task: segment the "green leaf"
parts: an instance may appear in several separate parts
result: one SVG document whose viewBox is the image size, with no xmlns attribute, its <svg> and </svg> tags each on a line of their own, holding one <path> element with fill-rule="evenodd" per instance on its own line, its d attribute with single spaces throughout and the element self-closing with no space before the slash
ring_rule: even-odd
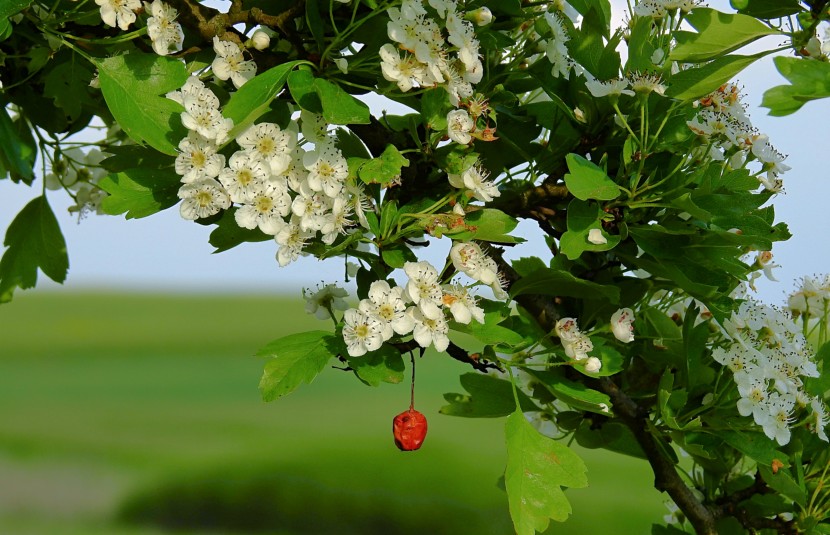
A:
<svg viewBox="0 0 830 535">
<path fill-rule="evenodd" d="M 0 112 L 0 168 L 4 168 L 10 172 L 12 179 L 16 181 L 21 180 L 29 184 L 34 180 L 33 168 L 35 161 L 35 154 L 33 151 L 30 156 L 23 154 L 26 146 L 18 133 L 18 128 L 12 120 L 4 107 Z M 0 179 L 4 175 L 0 171 Z"/>
<path fill-rule="evenodd" d="M 169 169 L 164 170 L 143 168 L 133 168 L 116 174 L 112 174 L 100 180 L 99 187 L 110 194 L 102 202 L 102 210 L 109 215 L 118 215 L 126 212 L 125 219 L 142 218 L 151 215 L 175 205 L 179 200 L 177 194 L 180 185 L 179 176 Z"/>
<path fill-rule="evenodd" d="M 681 71 L 671 77 L 669 86 L 666 92 L 669 96 L 681 100 L 692 100 L 711 93 L 727 82 L 731 80 L 740 72 L 758 59 L 767 55 L 768 51 L 748 56 L 736 55 L 729 55 L 718 58 L 700 67 L 687 69 Z"/>
<path fill-rule="evenodd" d="M 536 378 L 553 396 L 576 409 L 606 415 L 610 415 L 611 401 L 608 395 L 589 388 L 583 384 L 566 378 L 563 371 L 556 369 L 544 370 L 527 370 L 527 373 Z"/>
<path fill-rule="evenodd" d="M 699 33 L 680 31 L 675 32 L 674 36 L 678 44 L 671 52 L 670 59 L 681 62 L 697 63 L 713 59 L 738 49 L 764 36 L 780 34 L 780 31 L 770 27 L 751 16 L 740 14 L 727 14 L 708 8 L 695 8 L 685 18 Z"/>
<path fill-rule="evenodd" d="M 567 211 L 567 230 L 562 236 L 560 242 L 560 250 L 571 260 L 577 260 L 584 251 L 600 252 L 612 249 L 618 245 L 622 239 L 621 235 L 609 234 L 603 230 L 601 224 L 602 212 L 597 204 L 582 201 L 575 199 L 569 203 Z M 599 229 L 606 240 L 606 243 L 595 244 L 587 240 L 592 229 Z"/>
<path fill-rule="evenodd" d="M 520 237 L 516 237 L 509 234 L 518 224 L 518 220 L 498 209 L 486 208 L 470 212 L 464 217 L 467 230 L 452 235 L 454 239 L 461 241 L 478 240 L 499 243 L 520 243 L 526 240 Z"/>
<path fill-rule="evenodd" d="M 290 93 L 295 102 L 304 110 L 314 113 L 321 114 L 323 110 L 321 102 L 315 88 L 313 74 L 308 69 L 304 69 L 290 72 L 287 79 Z"/>
<path fill-rule="evenodd" d="M 612 200 L 618 197 L 621 190 L 607 175 L 603 170 L 583 157 L 576 154 L 568 154 L 566 160 L 570 173 L 566 174 L 564 178 L 568 191 L 578 199 L 583 200 L 591 199 L 604 200 Z"/>
<path fill-rule="evenodd" d="M 291 72 L 302 61 L 291 61 L 277 66 L 257 75 L 232 94 L 228 102 L 222 110 L 222 115 L 233 120 L 234 125 L 229 137 L 233 138 L 253 123 L 258 118 L 269 110 L 270 104 L 283 88 Z"/>
<path fill-rule="evenodd" d="M 349 365 L 360 380 L 370 386 L 378 386 L 383 382 L 397 384 L 403 380 L 405 366 L 399 350 L 389 344 L 385 344 L 379 349 L 360 357 L 351 357 L 347 358 Z"/>
<path fill-rule="evenodd" d="M 360 178 L 365 184 L 377 183 L 382 186 L 386 186 L 391 182 L 400 177 L 401 167 L 408 167 L 410 164 L 409 160 L 402 155 L 395 146 L 388 144 L 380 156 L 372 159 L 361 166 L 358 172 Z"/>
<path fill-rule="evenodd" d="M 44 78 L 43 96 L 54 99 L 56 106 L 62 109 L 70 122 L 76 120 L 81 114 L 83 104 L 92 102 L 88 92 L 89 84 L 93 74 L 86 62 L 76 61 L 74 56 L 52 68 Z"/>
<path fill-rule="evenodd" d="M 101 90 L 108 106 L 117 122 L 132 139 L 139 143 L 146 143 L 165 154 L 176 155 L 178 142 L 186 135 L 178 116 L 183 110 L 181 105 L 162 96 L 168 92 L 181 88 L 189 77 L 184 63 L 180 60 L 151 54 L 131 53 L 94 61 L 98 67 Z"/>
<path fill-rule="evenodd" d="M 440 87 L 425 91 L 420 99 L 421 107 L 421 113 L 423 124 L 431 130 L 440 131 L 446 130 L 447 126 L 447 115 L 453 108 L 449 100 L 449 95 L 447 91 Z"/>
<path fill-rule="evenodd" d="M 573 297 L 587 299 L 605 299 L 615 304 L 620 302 L 620 290 L 615 286 L 603 285 L 578 278 L 568 272 L 561 270 L 548 268 L 533 272 L 532 274 L 517 281 L 511 286 L 510 293 L 513 298 L 525 294 Z"/>
<path fill-rule="evenodd" d="M 303 383 L 311 383 L 335 354 L 338 340 L 336 336 L 327 331 L 311 331 L 289 335 L 271 342 L 257 352 L 257 356 L 271 358 L 266 364 L 259 386 L 264 402 L 272 401 L 292 392 Z"/>
<path fill-rule="evenodd" d="M 460 383 L 470 395 L 448 393 L 443 396 L 450 404 L 441 408 L 439 412 L 446 415 L 473 418 L 491 418 L 507 416 L 515 410 L 515 403 L 512 392 L 512 386 L 509 381 L 477 373 L 467 373 L 460 376 Z M 536 411 L 540 410 L 527 395 L 520 391 L 518 392 L 521 408 L 525 411 Z"/>
<path fill-rule="evenodd" d="M 61 283 L 65 280 L 68 269 L 68 259 L 65 242 L 54 214 L 51 209 L 45 196 L 40 196 L 29 202 L 10 224 L 5 235 L 4 245 L 8 247 L 0 261 L 0 304 L 11 300 L 16 287 L 23 289 L 32 288 L 36 284 L 38 267 L 46 275 L 56 282 Z"/>
<path fill-rule="evenodd" d="M 802 107 L 807 101 L 830 97 L 830 63 L 804 59 L 780 56 L 774 59 L 777 69 L 792 84 L 773 87 L 764 93 L 761 105 L 770 109 L 770 115 L 777 116 L 784 116 L 793 113 Z"/>
<path fill-rule="evenodd" d="M 759 465 L 758 469 L 764 481 L 770 488 L 791 499 L 799 505 L 803 507 L 806 505 L 807 497 L 805 489 L 800 486 L 790 473 L 788 469 L 781 468 L 774 472 L 770 466 L 764 465 Z"/>
<path fill-rule="evenodd" d="M 746 7 L 741 8 L 738 12 L 760 19 L 772 19 L 789 16 L 800 12 L 802 8 L 798 0 L 745 0 Z"/>
<path fill-rule="evenodd" d="M 825 394 L 830 390 L 830 342 L 827 342 L 818 349 L 814 359 L 820 373 L 819 377 L 809 377 L 805 379 L 805 388 L 810 394 L 824 398 Z"/>
<path fill-rule="evenodd" d="M 32 0 L 4 0 L 4 2 L 0 3 L 0 21 L 7 19 L 21 11 L 27 7 L 32 3 Z"/>
<path fill-rule="evenodd" d="M 790 467 L 789 456 L 777 449 L 777 443 L 769 439 L 762 433 L 757 433 L 734 431 L 722 431 L 718 435 L 725 442 L 743 454 L 755 461 L 760 465 L 768 466 L 772 466 L 774 461 L 782 463 L 784 467 Z"/>
<path fill-rule="evenodd" d="M 209 237 L 209 243 L 217 249 L 213 253 L 218 253 L 223 252 L 246 242 L 261 242 L 275 239 L 274 237 L 263 233 L 259 228 L 251 229 L 240 227 L 235 220 L 235 213 L 238 207 L 233 207 L 224 211 L 220 219 L 216 222 L 217 228 L 212 231 Z"/>
<path fill-rule="evenodd" d="M 337 85 L 324 79 L 316 78 L 314 82 L 314 87 L 321 102 L 323 116 L 328 123 L 340 125 L 355 124 L 370 124 L 370 111 L 367 105 L 344 91 Z"/>
<path fill-rule="evenodd" d="M 579 456 L 566 446 L 540 434 L 529 424 L 521 412 L 517 411 L 509 416 L 505 425 L 508 459 L 505 474 L 505 485 L 508 496 L 509 509 L 517 535 L 533 535 L 546 530 L 551 519 L 561 522 L 566 520 L 572 509 L 561 487 L 580 488 L 588 486 L 587 468 Z"/>
</svg>

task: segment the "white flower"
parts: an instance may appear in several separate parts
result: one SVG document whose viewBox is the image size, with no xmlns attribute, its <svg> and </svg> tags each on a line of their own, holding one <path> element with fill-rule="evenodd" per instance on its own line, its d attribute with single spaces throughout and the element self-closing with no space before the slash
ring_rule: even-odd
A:
<svg viewBox="0 0 830 535">
<path fill-rule="evenodd" d="M 344 314 L 344 318 L 343 337 L 346 344 L 349 355 L 354 357 L 363 355 L 370 351 L 375 351 L 383 345 L 382 326 L 378 320 L 356 309 L 349 309 Z"/>
<path fill-rule="evenodd" d="M 760 378 L 747 376 L 746 379 L 742 380 L 737 384 L 739 393 L 741 397 L 737 403 L 738 412 L 743 416 L 747 416 L 752 415 L 756 423 L 762 423 L 766 409 L 766 405 L 768 394 L 766 381 Z"/>
<path fill-rule="evenodd" d="M 313 232 L 302 230 L 298 220 L 293 218 L 274 238 L 279 247 L 276 257 L 280 266 L 284 266 L 296 260 L 302 252 L 303 247 L 308 239 L 314 236 Z"/>
<path fill-rule="evenodd" d="M 822 441 L 829 442 L 825 429 L 828 424 L 828 413 L 827 408 L 823 401 L 818 397 L 813 397 L 810 402 L 810 405 L 812 412 L 808 420 L 810 427 Z"/>
<path fill-rule="evenodd" d="M 178 190 L 178 196 L 182 201 L 180 208 L 180 213 L 183 218 L 189 220 L 194 220 L 211 216 L 216 214 L 221 210 L 229 208 L 230 204 L 230 198 L 220 183 L 211 178 L 202 178 L 184 185 Z"/>
<path fill-rule="evenodd" d="M 381 60 L 381 68 L 383 76 L 386 80 L 396 83 L 402 92 L 406 92 L 417 86 L 424 84 L 428 79 L 426 71 L 421 63 L 411 55 L 407 54 L 401 57 L 393 45 L 387 43 L 381 47 L 379 53 Z"/>
<path fill-rule="evenodd" d="M 784 397 L 773 391 L 768 398 L 766 405 L 766 410 L 761 423 L 764 432 L 768 438 L 775 440 L 781 445 L 785 445 L 789 442 L 791 435 L 789 424 L 792 420 L 791 414 L 794 407 L 794 400 L 789 397 Z"/>
<path fill-rule="evenodd" d="M 100 14 L 104 23 L 111 27 L 117 26 L 125 32 L 136 19 L 135 11 L 139 10 L 142 6 L 140 0 L 95 0 L 95 2 L 100 8 Z"/>
<path fill-rule="evenodd" d="M 591 243 L 597 245 L 607 244 L 607 240 L 602 233 L 601 229 L 597 228 L 594 228 L 589 231 L 587 239 Z"/>
<path fill-rule="evenodd" d="M 185 98 L 184 102 L 185 112 L 182 113 L 181 118 L 183 125 L 190 130 L 198 132 L 205 139 L 214 141 L 218 146 L 227 140 L 228 134 L 233 125 L 233 120 L 224 118 L 218 110 L 214 108 L 202 105 L 199 101 L 194 98 Z"/>
<path fill-rule="evenodd" d="M 308 314 L 314 314 L 317 319 L 324 320 L 331 318 L 334 310 L 345 310 L 349 307 L 343 298 L 348 295 L 345 289 L 337 287 L 335 284 L 327 284 L 314 293 L 308 292 L 303 288 L 303 296 L 306 300 L 306 305 L 305 309 Z"/>
<path fill-rule="evenodd" d="M 628 79 L 634 92 L 639 93 L 646 94 L 654 92 L 662 96 L 665 94 L 666 86 L 661 83 L 662 80 L 660 76 L 656 74 L 652 75 L 645 73 L 635 73 L 637 74 L 630 75 Z"/>
<path fill-rule="evenodd" d="M 328 210 L 328 198 L 321 192 L 314 192 L 305 180 L 300 186 L 298 194 L 294 199 L 292 203 L 292 212 L 298 219 L 298 223 L 303 231 L 316 231 L 321 230 L 326 221 L 326 213 Z"/>
<path fill-rule="evenodd" d="M 568 57 L 568 50 L 566 44 L 570 39 L 559 15 L 551 12 L 546 12 L 544 16 L 547 23 L 552 31 L 553 37 L 547 42 L 545 54 L 548 59 L 553 65 L 552 74 L 555 78 L 561 76 L 567 78 L 572 64 L 571 60 Z"/>
<path fill-rule="evenodd" d="M 346 229 L 354 225 L 350 218 L 351 214 L 351 205 L 347 197 L 340 195 L 331 200 L 330 211 L 324 215 L 324 222 L 319 231 L 323 234 L 321 241 L 327 245 L 331 245 L 339 235 L 346 233 Z"/>
<path fill-rule="evenodd" d="M 147 21 L 147 33 L 151 40 L 154 51 L 160 55 L 166 55 L 171 51 L 176 52 L 181 50 L 184 37 L 180 24 L 175 21 L 177 16 L 177 10 L 165 4 L 160 0 L 154 0 L 152 4 L 145 3 L 145 9 L 153 14 Z"/>
<path fill-rule="evenodd" d="M 178 145 L 179 153 L 175 161 L 175 172 L 182 176 L 181 182 L 188 183 L 205 177 L 212 178 L 217 177 L 225 166 L 225 156 L 218 153 L 216 145 L 192 130 Z"/>
<path fill-rule="evenodd" d="M 593 357 L 589 357 L 585 362 L 585 371 L 591 373 L 595 373 L 599 372 L 602 366 L 600 359 Z"/>
<path fill-rule="evenodd" d="M 219 175 L 219 180 L 229 193 L 232 201 L 236 203 L 247 203 L 264 188 L 268 173 L 263 164 L 249 153 L 241 151 L 237 151 L 229 158 L 228 165 Z"/>
<path fill-rule="evenodd" d="M 487 285 L 491 285 L 497 280 L 498 274 L 498 270 L 496 262 L 482 251 L 479 245 L 473 242 L 456 242 L 450 250 L 450 258 L 456 270 L 461 272 L 473 279 L 481 282 Z"/>
<path fill-rule="evenodd" d="M 403 268 L 409 279 L 405 288 L 406 296 L 423 311 L 424 315 L 433 319 L 443 317 L 440 307 L 442 303 L 442 291 L 438 283 L 439 275 L 436 269 L 426 261 L 419 262 L 406 262 Z"/>
<path fill-rule="evenodd" d="M 579 330 L 576 319 L 568 317 L 564 317 L 557 321 L 554 329 L 568 357 L 578 361 L 589 359 L 588 353 L 593 349 L 593 345 L 590 339 Z"/>
<path fill-rule="evenodd" d="M 413 317 L 406 313 L 406 305 L 403 294 L 403 287 L 390 287 L 386 280 L 372 282 L 368 294 L 368 299 L 361 300 L 359 307 L 360 311 L 379 320 L 383 328 L 382 332 L 384 341 L 389 340 L 395 334 L 404 335 L 412 332 L 415 324 Z"/>
<path fill-rule="evenodd" d="M 483 6 L 469 13 L 476 25 L 480 27 L 485 26 L 489 24 L 493 21 L 493 15 L 490 9 L 485 6 Z"/>
<path fill-rule="evenodd" d="M 267 49 L 270 45 L 270 36 L 265 32 L 261 30 L 256 30 L 251 38 L 252 45 L 255 49 L 261 51 Z"/>
<path fill-rule="evenodd" d="M 415 307 L 409 307 L 407 312 L 414 320 L 413 338 L 420 346 L 425 348 L 434 345 L 436 350 L 440 352 L 445 351 L 450 343 L 447 335 L 449 328 L 446 321 L 442 315 L 432 318 L 424 314 L 421 308 Z"/>
<path fill-rule="evenodd" d="M 489 173 L 478 165 L 474 165 L 463 171 L 460 175 L 448 173 L 448 180 L 452 186 L 461 189 L 467 189 L 474 198 L 483 202 L 490 202 L 493 198 L 501 196 L 501 194 L 496 185 L 492 182 L 487 180 Z"/>
<path fill-rule="evenodd" d="M 226 80 L 230 78 L 235 87 L 238 88 L 256 75 L 256 63 L 250 60 L 246 61 L 240 48 L 236 43 L 229 41 L 224 41 L 215 36 L 213 40 L 213 45 L 217 56 L 213 61 L 211 67 L 213 72 L 216 77 L 222 80 Z"/>
<path fill-rule="evenodd" d="M 622 94 L 632 96 L 636 93 L 628 88 L 630 83 L 625 79 L 613 79 L 606 81 L 591 80 L 586 82 L 586 87 L 593 96 L 599 98 L 607 96 L 618 96 Z"/>
<path fill-rule="evenodd" d="M 205 85 L 197 76 L 191 75 L 180 90 L 167 93 L 166 98 L 170 99 L 184 106 L 186 100 L 193 102 L 201 106 L 218 110 L 220 103 L 215 94 L 209 89 Z"/>
<path fill-rule="evenodd" d="M 258 227 L 265 234 L 276 236 L 286 225 L 284 217 L 290 214 L 292 201 L 284 186 L 282 187 L 276 184 L 268 184 L 261 187 L 247 198 L 246 202 L 239 207 L 235 213 L 235 219 L 238 225 L 243 228 L 253 229 Z"/>
<path fill-rule="evenodd" d="M 271 175 L 279 175 L 286 171 L 292 160 L 292 154 L 297 142 L 297 131 L 291 128 L 283 130 L 276 124 L 266 122 L 253 125 L 235 139 L 240 147 L 247 151 L 255 158 L 267 164 L 269 171 Z"/>
<path fill-rule="evenodd" d="M 475 123 L 466 110 L 462 109 L 456 109 L 451 111 L 447 114 L 448 132 L 448 136 L 454 141 L 462 145 L 470 144 L 471 138 L 470 132 L 475 129 Z"/>
<path fill-rule="evenodd" d="M 324 145 L 305 153 L 303 163 L 308 172 L 307 182 L 313 191 L 322 191 L 328 196 L 333 198 L 339 195 L 343 188 L 343 184 L 349 174 L 347 162 L 340 150 L 331 145 Z"/>
<path fill-rule="evenodd" d="M 457 285 L 446 285 L 443 287 L 444 293 L 442 299 L 444 306 L 448 307 L 456 322 L 463 324 L 469 324 L 473 318 L 480 323 L 484 323 L 484 310 L 477 306 L 477 302 L 475 298 L 465 286 Z"/>
<path fill-rule="evenodd" d="M 633 311 L 629 308 L 623 308 L 616 311 L 611 318 L 611 328 L 612 332 L 617 339 L 622 342 L 627 343 L 634 341 L 633 327 L 634 317 Z"/>
<path fill-rule="evenodd" d="M 329 144 L 328 129 L 328 124 L 322 115 L 313 113 L 306 110 L 301 110 L 300 117 L 301 133 L 306 140 L 316 144 L 322 143 Z"/>
</svg>

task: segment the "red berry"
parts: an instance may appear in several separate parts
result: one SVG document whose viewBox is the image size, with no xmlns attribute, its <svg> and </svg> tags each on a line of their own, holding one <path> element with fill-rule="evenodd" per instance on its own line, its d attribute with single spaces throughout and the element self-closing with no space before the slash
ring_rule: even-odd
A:
<svg viewBox="0 0 830 535">
<path fill-rule="evenodd" d="M 393 422 L 393 433 L 396 446 L 403 451 L 411 451 L 419 449 L 423 443 L 427 432 L 427 421 L 425 416 L 418 411 L 410 408 L 394 417 Z"/>
</svg>

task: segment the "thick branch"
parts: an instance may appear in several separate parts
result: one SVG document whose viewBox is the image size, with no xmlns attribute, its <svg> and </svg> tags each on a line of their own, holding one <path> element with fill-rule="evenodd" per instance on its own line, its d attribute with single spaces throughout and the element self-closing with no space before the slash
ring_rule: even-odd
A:
<svg viewBox="0 0 830 535">
<path fill-rule="evenodd" d="M 647 457 L 655 476 L 654 486 L 657 490 L 668 493 L 692 524 L 698 534 L 717 535 L 715 516 L 711 510 L 698 500 L 692 491 L 679 476 L 672 461 L 666 458 L 661 451 L 656 438 L 648 429 L 647 414 L 608 377 L 604 377 L 596 382 L 600 390 L 608 395 L 611 399 L 616 416 L 631 430 Z"/>
</svg>

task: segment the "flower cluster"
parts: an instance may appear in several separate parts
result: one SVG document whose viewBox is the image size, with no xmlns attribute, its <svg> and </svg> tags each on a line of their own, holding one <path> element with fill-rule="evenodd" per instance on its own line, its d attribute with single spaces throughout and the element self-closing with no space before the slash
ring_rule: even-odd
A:
<svg viewBox="0 0 830 535">
<path fill-rule="evenodd" d="M 297 259 L 308 240 L 320 234 L 321 241 L 329 246 L 353 224 L 351 217 L 355 212 L 361 224 L 368 227 L 363 212 L 371 207 L 360 186 L 353 182 L 346 183 L 349 175 L 346 160 L 336 145 L 336 137 L 327 132 L 328 126 L 322 117 L 306 112 L 301 113 L 302 130 L 305 141 L 314 143 L 314 150 L 305 151 L 298 141 L 300 127 L 293 119 L 285 129 L 269 121 L 252 125 L 234 139 L 240 148 L 227 159 L 217 150 L 226 142 L 233 123 L 221 115 L 218 98 L 196 77 L 191 77 L 182 89 L 166 95 L 186 107 L 181 121 L 191 131 L 180 143 L 175 169 L 184 184 L 180 189 L 179 196 L 183 201 L 180 207 L 182 218 L 193 220 L 212 216 L 234 204 L 237 208 L 234 213 L 236 223 L 242 228 L 259 230 L 273 237 L 278 245 L 277 260 L 283 266 Z"/>
<path fill-rule="evenodd" d="M 786 157 L 774 149 L 769 142 L 768 136 L 759 132 L 751 123 L 745 112 L 746 105 L 741 100 L 740 88 L 731 83 L 723 85 L 716 91 L 699 100 L 694 104 L 701 109 L 694 119 L 687 122 L 690 129 L 699 136 L 710 147 L 708 156 L 715 160 L 728 160 L 729 165 L 734 168 L 742 168 L 750 161 L 757 161 L 762 167 L 755 174 L 759 181 L 769 191 L 779 191 L 782 187 L 782 181 L 778 176 L 791 168 L 783 163 Z"/>
<path fill-rule="evenodd" d="M 723 325 L 730 343 L 713 349 L 713 359 L 731 370 L 740 396 L 737 407 L 742 416 L 752 416 L 756 424 L 761 426 L 768 437 L 783 445 L 790 441 L 792 424 L 797 420 L 796 416 L 803 414 L 809 427 L 824 441 L 829 440 L 824 429 L 828 422 L 827 409 L 820 397 L 810 396 L 804 388 L 804 378 L 817 377 L 819 373 L 815 363 L 811 359 L 810 349 L 807 342 L 789 316 L 771 307 L 746 299 Z"/>
<path fill-rule="evenodd" d="M 176 9 L 165 4 L 160 0 L 154 0 L 152 4 L 145 3 L 146 10 L 153 15 L 147 20 L 147 33 L 151 40 L 153 49 L 158 55 L 166 55 L 171 52 L 181 51 L 184 38 L 184 34 L 180 25 L 176 20 L 178 13 Z"/>
<path fill-rule="evenodd" d="M 830 275 L 822 276 L 807 276 L 803 277 L 799 288 L 788 297 L 787 309 L 796 317 L 811 318 L 822 318 L 830 315 Z"/>
<path fill-rule="evenodd" d="M 77 212 L 80 218 L 90 212 L 102 213 L 101 202 L 109 195 L 96 184 L 107 175 L 107 171 L 100 166 L 101 162 L 109 155 L 94 148 L 85 153 L 80 147 L 73 147 L 66 150 L 52 162 L 51 172 L 45 176 L 45 187 L 51 190 L 65 189 L 72 193 L 76 203 L 69 208 L 69 212 Z"/>
<path fill-rule="evenodd" d="M 669 14 L 678 10 L 687 13 L 697 6 L 702 4 L 702 0 L 640 0 L 632 9 L 634 15 L 639 16 L 661 19 Z"/>
<path fill-rule="evenodd" d="M 558 13 L 550 12 L 545 12 L 544 17 L 546 22 L 552 33 L 551 37 L 545 42 L 545 55 L 553 67 L 551 72 L 554 77 L 559 77 L 568 78 L 571 69 L 575 66 L 575 62 L 569 58 L 567 44 L 570 39 L 562 19 Z"/>
<path fill-rule="evenodd" d="M 385 280 L 376 281 L 371 284 L 367 299 L 361 300 L 357 309 L 349 309 L 344 314 L 343 336 L 349 356 L 360 356 L 377 349 L 396 334 L 401 336 L 412 334 L 414 340 L 422 347 L 434 346 L 438 351 L 445 351 L 449 344 L 446 311 L 457 323 L 468 324 L 474 319 L 480 323 L 484 323 L 484 312 L 477 304 L 476 298 L 468 288 L 459 284 L 441 285 L 438 270 L 426 261 L 408 262 L 404 265 L 404 271 L 408 277 L 407 285 L 391 287 Z"/>
<path fill-rule="evenodd" d="M 588 353 L 594 349 L 591 339 L 578 328 L 577 320 L 573 318 L 560 318 L 555 325 L 555 333 L 559 338 L 567 357 L 584 365 L 586 371 L 592 373 L 598 372 L 601 368 L 602 364 L 599 358 L 589 356 Z"/>
<path fill-rule="evenodd" d="M 141 0 L 95 0 L 95 2 L 100 8 L 100 15 L 104 23 L 111 27 L 118 27 L 125 32 L 136 19 L 136 11 L 141 9 Z"/>
<path fill-rule="evenodd" d="M 452 0 L 404 0 L 400 8 L 389 8 L 388 13 L 390 20 L 387 26 L 388 37 L 404 51 L 402 56 L 394 45 L 386 44 L 380 49 L 381 67 L 384 78 L 397 84 L 400 90 L 405 92 L 415 87 L 443 86 L 447 91 L 453 104 L 457 106 L 460 100 L 471 97 L 473 93 L 472 86 L 482 80 L 483 66 L 479 57 L 479 44 L 472 24 L 464 19 L 462 13 L 457 12 L 457 2 Z"/>
</svg>

